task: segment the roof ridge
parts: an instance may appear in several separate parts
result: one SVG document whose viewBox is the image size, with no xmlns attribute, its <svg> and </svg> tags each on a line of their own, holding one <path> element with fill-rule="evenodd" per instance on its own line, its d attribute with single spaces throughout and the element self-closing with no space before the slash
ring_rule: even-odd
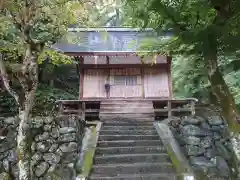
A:
<svg viewBox="0 0 240 180">
<path fill-rule="evenodd" d="M 68 28 L 68 32 L 78 32 L 85 31 L 83 32 L 89 31 L 87 32 L 92 31 L 96 32 L 99 31 L 118 31 L 120 32 L 129 31 L 137 32 L 142 31 L 146 31 L 144 32 L 150 31 L 154 32 L 152 28 L 147 28 L 143 29 L 141 28 L 125 27 L 75 27 L 73 28 Z"/>
</svg>

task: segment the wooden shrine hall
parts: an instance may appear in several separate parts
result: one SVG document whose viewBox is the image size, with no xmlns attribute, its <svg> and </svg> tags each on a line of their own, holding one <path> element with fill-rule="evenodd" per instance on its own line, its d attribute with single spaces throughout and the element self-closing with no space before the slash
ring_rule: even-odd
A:
<svg viewBox="0 0 240 180">
<path fill-rule="evenodd" d="M 177 100 L 173 98 L 172 88 L 171 67 L 171 57 L 167 56 L 159 55 L 155 53 L 149 53 L 145 51 L 141 51 L 141 44 L 148 38 L 158 38 L 160 42 L 163 38 L 168 38 L 168 33 L 158 37 L 150 28 L 143 31 L 138 29 L 126 28 L 74 28 L 69 30 L 69 39 L 73 39 L 79 43 L 71 43 L 63 42 L 55 44 L 52 48 L 56 50 L 73 57 L 79 62 L 80 82 L 79 91 L 79 99 L 75 100 L 61 100 L 57 102 L 60 113 L 79 113 L 79 107 L 84 109 L 85 118 L 93 119 L 97 118 L 128 115 L 138 115 L 145 118 L 149 117 L 154 118 L 162 118 L 183 113 L 190 113 L 194 114 L 194 109 L 195 99 L 185 99 Z"/>
</svg>

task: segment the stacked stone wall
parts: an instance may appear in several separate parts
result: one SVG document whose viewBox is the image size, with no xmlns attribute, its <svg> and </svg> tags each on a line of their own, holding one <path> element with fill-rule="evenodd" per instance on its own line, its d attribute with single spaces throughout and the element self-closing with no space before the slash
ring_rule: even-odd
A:
<svg viewBox="0 0 240 180">
<path fill-rule="evenodd" d="M 237 164 L 236 157 L 231 141 L 230 132 L 229 134 L 228 128 L 224 120 L 220 116 L 214 115 L 205 117 L 201 116 L 190 117 L 188 116 L 180 118 L 178 117 L 172 118 L 169 122 L 170 127 L 175 137 L 193 169 L 200 178 L 204 178 L 226 180 L 230 177 L 237 178 Z"/>
<path fill-rule="evenodd" d="M 81 149 L 81 140 L 83 136 L 85 124 L 76 116 L 63 116 L 58 118 L 46 117 L 37 117 L 32 120 L 31 129 L 31 140 L 30 138 L 32 157 L 31 162 L 33 178 L 37 180 L 53 180 L 51 179 L 72 180 L 76 175 L 75 166 L 78 159 L 79 152 Z M 1 128 L 2 134 L 0 142 L 0 178 L 7 177 L 13 180 L 18 179 L 18 172 L 16 148 L 16 139 L 18 122 L 17 118 L 6 118 L 1 120 Z"/>
</svg>

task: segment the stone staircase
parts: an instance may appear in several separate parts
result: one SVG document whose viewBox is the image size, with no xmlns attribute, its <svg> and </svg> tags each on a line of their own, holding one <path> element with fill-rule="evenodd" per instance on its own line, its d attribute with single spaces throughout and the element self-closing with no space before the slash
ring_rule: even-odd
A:
<svg viewBox="0 0 240 180">
<path fill-rule="evenodd" d="M 130 99 L 126 100 L 105 100 L 101 101 L 99 117 L 101 118 L 99 119 L 111 119 L 115 117 L 135 118 L 145 118 L 153 120 L 154 116 L 154 110 L 152 101 L 144 100 L 139 100 Z"/>
<path fill-rule="evenodd" d="M 94 160 L 89 179 L 92 180 L 175 180 L 176 177 L 173 165 L 153 125 L 153 121 L 144 121 L 136 119 L 132 120 L 126 119 L 116 119 L 114 120 L 105 120 L 100 131 L 98 142 L 95 154 Z"/>
</svg>

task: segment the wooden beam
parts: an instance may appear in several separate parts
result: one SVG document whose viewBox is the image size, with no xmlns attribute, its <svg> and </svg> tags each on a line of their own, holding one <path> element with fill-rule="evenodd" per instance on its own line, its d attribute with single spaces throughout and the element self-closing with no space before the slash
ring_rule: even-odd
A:
<svg viewBox="0 0 240 180">
<path fill-rule="evenodd" d="M 64 54 L 71 56 L 138 56 L 138 53 L 136 52 L 64 52 Z"/>
<path fill-rule="evenodd" d="M 110 86 L 110 72 L 112 70 L 108 69 L 107 72 L 107 82 Z M 106 56 L 106 62 L 108 66 L 110 62 L 109 57 L 110 56 Z M 111 87 L 110 87 L 110 91 L 106 93 L 106 95 L 109 100 L 110 96 Z"/>
<path fill-rule="evenodd" d="M 193 115 L 194 117 L 195 113 L 195 106 L 196 102 L 195 101 L 191 101 L 191 115 Z"/>
<path fill-rule="evenodd" d="M 168 56 L 167 57 L 167 64 L 168 78 L 169 93 L 171 100 L 173 97 L 172 81 L 171 68 L 172 57 Z"/>
<path fill-rule="evenodd" d="M 144 74 L 144 68 L 141 68 L 141 78 L 142 92 L 142 97 L 145 98 L 145 91 L 144 78 L 145 77 Z"/>
<path fill-rule="evenodd" d="M 85 115 L 86 111 L 85 113 L 86 109 L 86 105 L 85 102 L 82 102 L 80 106 L 81 110 L 81 120 L 84 121 L 85 121 L 85 117 L 86 113 Z"/>
<path fill-rule="evenodd" d="M 158 68 L 164 68 L 164 69 L 168 68 L 168 64 L 166 63 L 164 64 L 157 64 L 153 65 L 149 64 L 84 64 L 83 63 L 82 68 L 87 69 L 97 69 L 95 68 L 103 69 L 107 69 L 111 68 L 109 69 L 116 68 L 142 68 L 147 67 L 156 68 L 160 69 Z"/>
<path fill-rule="evenodd" d="M 79 99 L 82 100 L 83 98 L 83 90 L 84 86 L 83 88 L 84 84 L 84 71 L 83 67 L 82 67 L 84 63 L 84 59 L 82 55 L 79 60 L 79 66 L 80 76 L 79 91 Z"/>
<path fill-rule="evenodd" d="M 167 103 L 168 108 L 167 106 L 168 110 L 168 117 L 172 117 L 172 101 L 170 100 L 168 100 L 168 105 Z"/>
</svg>

